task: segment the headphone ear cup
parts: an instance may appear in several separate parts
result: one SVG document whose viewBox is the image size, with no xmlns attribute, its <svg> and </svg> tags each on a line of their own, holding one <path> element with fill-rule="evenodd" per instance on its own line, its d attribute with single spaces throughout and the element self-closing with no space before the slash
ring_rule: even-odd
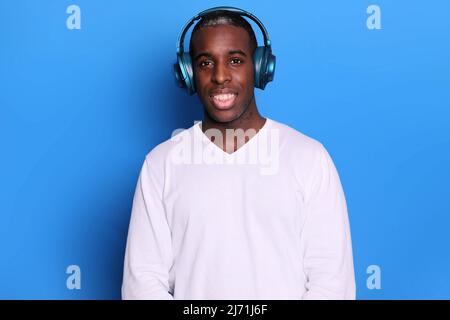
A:
<svg viewBox="0 0 450 320">
<path fill-rule="evenodd" d="M 196 92 L 194 80 L 193 69 L 190 53 L 183 53 L 181 57 L 182 61 L 182 65 L 184 69 L 186 76 L 184 81 L 186 85 L 187 90 L 190 95 L 194 94 Z"/>
<path fill-rule="evenodd" d="M 266 77 L 265 82 L 266 84 L 269 82 L 273 81 L 275 73 L 276 61 L 276 56 L 269 52 L 266 64 Z"/>
<path fill-rule="evenodd" d="M 253 54 L 254 74 L 254 87 L 262 89 L 261 84 L 263 69 L 262 70 L 263 66 L 262 67 L 264 56 L 265 47 L 260 47 L 256 48 Z"/>
<path fill-rule="evenodd" d="M 254 67 L 255 87 L 259 88 L 263 90 L 267 84 L 269 82 L 273 80 L 274 76 L 276 61 L 276 57 L 271 53 L 271 49 L 261 46 L 256 48 L 253 55 Z"/>
<path fill-rule="evenodd" d="M 178 86 L 182 88 L 186 88 L 189 94 L 191 95 L 195 93 L 195 88 L 191 58 L 188 52 L 177 56 L 177 63 L 174 64 L 174 69 L 175 79 Z"/>
<path fill-rule="evenodd" d="M 173 64 L 173 70 L 175 78 L 175 81 L 178 87 L 179 86 L 181 88 L 186 88 L 186 83 L 185 83 L 183 74 L 180 67 L 180 60 L 181 59 L 177 58 L 177 62 Z"/>
</svg>

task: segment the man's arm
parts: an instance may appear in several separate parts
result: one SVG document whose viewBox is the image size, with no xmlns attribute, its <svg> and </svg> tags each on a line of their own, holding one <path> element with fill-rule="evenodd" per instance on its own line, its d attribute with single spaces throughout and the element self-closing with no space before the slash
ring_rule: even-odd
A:
<svg viewBox="0 0 450 320">
<path fill-rule="evenodd" d="M 142 167 L 135 191 L 129 228 L 125 257 L 122 290 L 122 299 L 168 299 L 172 301 L 173 297 L 169 292 L 169 271 L 173 263 L 171 239 L 171 233 L 168 225 L 162 200 L 162 173 L 158 173 L 153 167 L 149 153 Z"/>
<path fill-rule="evenodd" d="M 321 144 L 314 164 L 315 168 L 311 173 L 306 204 L 306 217 L 303 227 L 301 239 L 304 261 L 304 269 L 307 279 L 306 285 L 307 290 L 302 299 L 355 299 L 356 294 L 351 237 L 345 198 L 337 171 L 330 156 Z"/>
</svg>

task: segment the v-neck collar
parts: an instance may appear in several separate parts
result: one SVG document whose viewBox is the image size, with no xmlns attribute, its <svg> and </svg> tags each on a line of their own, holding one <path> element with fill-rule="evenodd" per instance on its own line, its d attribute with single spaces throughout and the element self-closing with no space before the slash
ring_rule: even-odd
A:
<svg viewBox="0 0 450 320">
<path fill-rule="evenodd" d="M 229 153 L 225 151 L 216 144 L 209 139 L 206 134 L 202 131 L 201 127 L 202 121 L 200 121 L 194 125 L 194 131 L 205 143 L 214 145 L 217 150 L 226 157 L 231 158 L 229 157 L 234 157 L 238 154 L 243 152 L 248 148 L 250 144 L 256 143 L 256 142 L 263 131 L 269 130 L 268 129 L 271 124 L 272 120 L 266 116 L 266 120 L 264 124 L 252 138 L 251 138 L 239 148 L 235 151 L 231 153 Z"/>
</svg>

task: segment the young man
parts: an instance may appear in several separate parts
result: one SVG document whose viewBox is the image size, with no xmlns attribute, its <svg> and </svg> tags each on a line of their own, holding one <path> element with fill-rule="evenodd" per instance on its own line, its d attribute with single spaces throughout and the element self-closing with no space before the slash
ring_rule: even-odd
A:
<svg viewBox="0 0 450 320">
<path fill-rule="evenodd" d="M 350 230 L 345 199 L 337 171 L 328 153 L 321 143 L 288 126 L 259 114 L 254 95 L 255 79 L 254 52 L 257 45 L 255 35 L 249 23 L 236 12 L 221 10 L 205 14 L 194 28 L 191 38 L 190 49 L 196 91 L 204 108 L 204 119 L 157 146 L 147 155 L 141 170 L 134 197 L 126 250 L 122 291 L 122 299 L 355 299 L 355 287 Z"/>
</svg>

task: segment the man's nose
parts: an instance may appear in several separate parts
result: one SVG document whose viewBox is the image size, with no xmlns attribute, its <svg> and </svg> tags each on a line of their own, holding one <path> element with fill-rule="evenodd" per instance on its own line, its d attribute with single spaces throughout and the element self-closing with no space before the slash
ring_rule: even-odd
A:
<svg viewBox="0 0 450 320">
<path fill-rule="evenodd" d="M 219 63 L 215 66 L 212 77 L 212 81 L 218 84 L 221 84 L 231 80 L 231 73 L 226 63 Z"/>
</svg>

